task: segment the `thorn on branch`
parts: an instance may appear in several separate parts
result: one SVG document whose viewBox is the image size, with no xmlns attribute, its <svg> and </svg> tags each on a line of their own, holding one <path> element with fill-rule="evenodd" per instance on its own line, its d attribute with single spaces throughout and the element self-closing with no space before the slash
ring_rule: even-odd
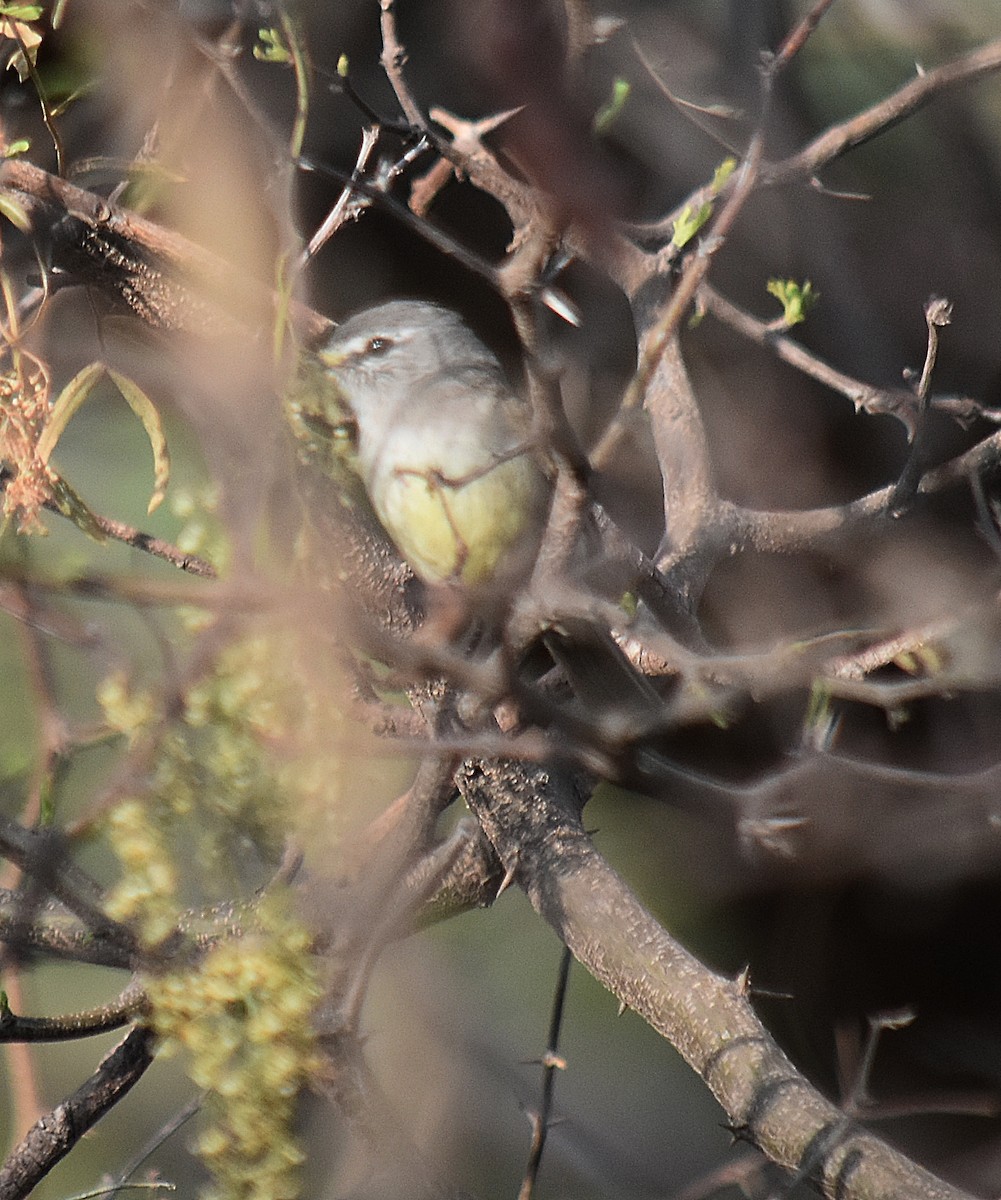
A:
<svg viewBox="0 0 1001 1200">
<path fill-rule="evenodd" d="M 502 894 L 511 886 L 514 881 L 517 871 L 516 865 L 512 863 L 506 870 L 503 878 L 497 890 L 495 899 L 499 899 Z"/>
<path fill-rule="evenodd" d="M 730 1133 L 733 1144 L 743 1143 L 752 1145 L 756 1145 L 754 1138 L 749 1125 L 745 1124 L 737 1124 L 723 1123 L 721 1127 L 725 1130 Z"/>
</svg>

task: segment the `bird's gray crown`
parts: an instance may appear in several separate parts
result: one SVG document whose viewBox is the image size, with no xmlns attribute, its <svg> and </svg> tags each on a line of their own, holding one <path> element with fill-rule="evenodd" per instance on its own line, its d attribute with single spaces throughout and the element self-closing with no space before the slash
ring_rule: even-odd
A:
<svg viewBox="0 0 1001 1200">
<path fill-rule="evenodd" d="M 493 355 L 455 312 L 425 301 L 401 300 L 388 302 L 359 312 L 340 325 L 320 352 L 320 356 L 350 393 L 352 383 L 363 386 L 376 381 L 385 387 L 393 377 L 402 382 L 412 381 L 446 369 L 450 370 L 470 365 L 482 367 L 495 362 Z"/>
</svg>

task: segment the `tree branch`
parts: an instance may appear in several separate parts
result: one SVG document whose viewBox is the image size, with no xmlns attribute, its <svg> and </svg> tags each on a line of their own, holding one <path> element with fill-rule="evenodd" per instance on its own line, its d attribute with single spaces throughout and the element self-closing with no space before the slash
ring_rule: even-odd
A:
<svg viewBox="0 0 1001 1200">
<path fill-rule="evenodd" d="M 271 289 L 248 278 L 243 271 L 178 234 L 123 209 L 17 158 L 0 163 L 0 191 L 22 208 L 35 236 L 51 250 L 53 266 L 68 272 L 75 281 L 97 287 L 104 294 L 113 295 L 151 327 L 211 338 L 232 332 L 253 333 L 274 323 L 275 299 Z M 330 326 L 329 320 L 303 305 L 292 304 L 291 315 L 304 340 L 319 339 Z"/>
<path fill-rule="evenodd" d="M 506 867 L 585 968 L 663 1036 L 702 1077 L 724 1109 L 732 1125 L 780 1165 L 811 1179 L 830 1200 L 960 1200 L 967 1194 L 936 1178 L 850 1120 L 813 1088 L 776 1045 L 749 1005 L 745 986 L 711 972 L 669 936 L 593 846 L 579 819 L 580 798 L 572 778 L 550 767 L 528 769 L 515 763 L 466 763 L 459 775 L 462 791 Z"/>
<path fill-rule="evenodd" d="M 0 1168 L 0 1196 L 5 1200 L 22 1200 L 77 1143 L 89 1129 L 135 1085 L 153 1061 L 154 1037 L 150 1030 L 139 1027 L 133 1029 L 121 1043 L 104 1058 L 95 1072 L 80 1088 L 37 1122 Z"/>
<path fill-rule="evenodd" d="M 772 186 L 814 176 L 822 167 L 890 129 L 927 104 L 954 89 L 1001 69 L 1001 38 L 935 69 L 919 73 L 917 77 L 880 102 L 840 124 L 831 127 L 800 151 L 777 163 L 763 165 L 761 173 L 761 184 Z"/>
</svg>

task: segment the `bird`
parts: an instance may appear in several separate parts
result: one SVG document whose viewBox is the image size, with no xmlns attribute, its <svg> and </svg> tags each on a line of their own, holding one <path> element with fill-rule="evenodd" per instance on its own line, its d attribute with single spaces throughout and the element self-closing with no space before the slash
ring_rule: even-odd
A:
<svg viewBox="0 0 1001 1200">
<path fill-rule="evenodd" d="M 531 406 L 511 386 L 496 356 L 455 311 L 424 300 L 393 300 L 362 310 L 340 324 L 317 352 L 321 367 L 346 417 L 341 426 L 352 443 L 353 466 L 385 531 L 416 575 L 429 585 L 475 590 L 514 584 L 530 572 L 544 524 L 551 488 L 544 457 L 532 440 Z"/>
<path fill-rule="evenodd" d="M 465 619 L 473 615 L 474 645 L 484 654 L 501 641 L 500 629 L 489 632 L 491 620 L 506 610 L 516 588 L 530 579 L 553 490 L 545 455 L 533 441 L 531 405 L 512 388 L 497 358 L 455 311 L 423 300 L 393 300 L 362 310 L 339 325 L 316 353 L 326 384 L 307 406 L 337 438 L 350 444 L 349 465 L 362 482 L 374 512 L 404 560 L 437 597 L 435 636 L 443 626 L 469 629 Z M 653 686 L 630 664 L 606 628 L 563 614 L 518 637 L 518 661 L 532 678 L 544 678 L 554 663 L 576 703 L 593 712 L 602 737 L 620 739 L 624 728 L 646 729 L 661 711 L 662 701 Z M 558 686 L 550 695 L 562 707 L 567 703 Z M 532 657 L 532 645 L 544 648 L 539 662 Z"/>
</svg>

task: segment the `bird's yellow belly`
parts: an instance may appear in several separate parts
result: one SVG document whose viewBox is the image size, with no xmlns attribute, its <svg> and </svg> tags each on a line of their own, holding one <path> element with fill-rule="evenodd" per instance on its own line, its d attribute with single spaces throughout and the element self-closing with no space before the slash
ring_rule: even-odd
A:
<svg viewBox="0 0 1001 1200">
<path fill-rule="evenodd" d="M 538 525 L 544 484 L 538 468 L 528 455 L 519 455 L 472 477 L 451 480 L 433 469 L 397 469 L 381 490 L 380 517 L 397 546 L 418 575 L 430 582 L 460 582 L 467 585 L 481 584 L 505 567 L 505 562 L 517 554 L 519 541 L 526 541 L 530 551 Z"/>
</svg>

